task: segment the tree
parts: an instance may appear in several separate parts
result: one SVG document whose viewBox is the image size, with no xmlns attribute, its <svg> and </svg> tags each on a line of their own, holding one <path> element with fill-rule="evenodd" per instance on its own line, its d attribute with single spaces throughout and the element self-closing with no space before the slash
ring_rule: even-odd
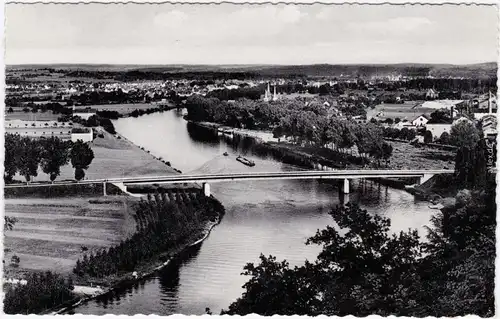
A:
<svg viewBox="0 0 500 319">
<path fill-rule="evenodd" d="M 85 174 L 84 170 L 88 169 L 88 168 L 92 161 L 94 157 L 94 153 L 88 144 L 79 140 L 73 144 L 70 154 L 71 163 L 75 171 L 75 179 L 80 180 L 84 178 Z"/>
<path fill-rule="evenodd" d="M 11 258 L 11 266 L 14 267 L 18 267 L 20 262 L 20 259 L 17 255 L 13 255 Z"/>
<path fill-rule="evenodd" d="M 7 111 L 9 113 L 13 113 L 14 111 L 12 107 L 9 107 Z"/>
<path fill-rule="evenodd" d="M 433 135 L 431 131 L 426 130 L 424 134 L 424 143 L 432 143 L 433 139 Z"/>
<path fill-rule="evenodd" d="M 65 165 L 69 162 L 69 153 L 71 145 L 71 141 L 63 141 L 56 137 L 52 137 L 42 141 L 43 149 L 41 155 L 41 166 L 43 172 L 50 175 L 50 180 L 53 181 L 60 175 L 60 168 Z"/>
<path fill-rule="evenodd" d="M 407 140 L 408 138 L 409 140 L 409 131 L 410 131 L 407 127 L 403 127 L 400 132 L 399 134 L 399 138 Z"/>
<path fill-rule="evenodd" d="M 463 198 L 454 205 L 445 208 L 433 218 L 426 243 L 421 243 L 417 232 L 411 230 L 397 234 L 389 234 L 390 220 L 367 212 L 352 204 L 335 208 L 330 214 L 337 225 L 326 227 L 307 240 L 307 244 L 317 244 L 323 246 L 315 262 L 291 269 L 286 261 L 279 262 L 273 257 L 266 258 L 262 255 L 260 265 L 247 264 L 244 274 L 252 276 L 244 286 L 245 290 L 241 298 L 232 303 L 222 314 L 241 314 L 256 313 L 262 315 L 284 314 L 293 313 L 312 315 L 320 314 L 342 316 L 392 315 L 421 317 L 428 316 L 463 316 L 469 314 L 491 317 L 494 313 L 494 301 L 496 204 L 495 179 L 491 178 L 486 186 L 480 191 L 474 191 L 468 195 L 462 192 L 458 196 Z"/>
<path fill-rule="evenodd" d="M 37 176 L 38 166 L 40 161 L 40 157 L 41 149 L 40 144 L 37 140 L 26 137 L 20 138 L 18 152 L 17 156 L 19 172 L 22 176 L 24 176 L 27 182 L 31 181 L 31 176 Z"/>
<path fill-rule="evenodd" d="M 459 147 L 455 160 L 455 179 L 458 185 L 467 188 L 480 188 L 484 186 L 488 177 L 488 172 L 486 154 L 486 144 L 483 138 L 476 145 L 474 149 L 470 149 L 467 147 Z"/>
<path fill-rule="evenodd" d="M 388 143 L 384 142 L 382 145 L 382 158 L 387 162 L 392 155 L 393 149 L 392 145 Z"/>
<path fill-rule="evenodd" d="M 261 254 L 260 257 L 260 264 L 256 266 L 252 263 L 248 263 L 244 268 L 243 275 L 251 276 L 250 280 L 242 286 L 245 290 L 241 298 L 230 305 L 228 310 L 221 313 L 232 315 L 236 314 L 241 315 L 256 313 L 263 316 L 276 314 L 283 315 L 295 315 L 318 314 L 320 302 L 316 297 L 317 293 L 317 286 L 303 284 L 310 281 L 315 272 L 312 264 L 307 263 L 302 267 L 289 268 L 289 263 L 285 261 L 277 262 L 275 257 L 271 256 L 267 257 Z"/>
<path fill-rule="evenodd" d="M 4 163 L 4 181 L 8 182 L 12 181 L 13 176 L 15 175 L 19 168 L 18 162 L 19 158 L 20 151 L 19 146 L 20 148 L 20 139 L 19 135 L 9 134 L 5 134 L 5 149 L 4 156 L 5 154 Z"/>
<path fill-rule="evenodd" d="M 494 315 L 494 308 L 495 247 L 496 207 L 495 199 L 496 195 L 496 187 L 494 177 L 490 176 L 486 185 L 479 191 L 462 191 L 457 194 L 457 204 L 442 210 L 442 213 L 433 218 L 433 228 L 429 230 L 428 243 L 424 245 L 424 249 L 429 253 L 422 263 L 422 267 L 428 267 L 427 275 L 432 280 L 426 289 L 433 291 L 435 308 L 442 314 L 448 316 L 460 316 L 471 314 L 487 317 Z"/>
<path fill-rule="evenodd" d="M 4 216 L 4 231 L 11 230 L 12 230 L 15 224 L 18 220 L 16 218 L 12 217 Z"/>
<path fill-rule="evenodd" d="M 473 123 L 464 120 L 452 126 L 450 134 L 450 140 L 452 144 L 458 147 L 465 147 L 470 149 L 474 149 L 478 141 L 481 139 L 480 132 Z"/>
<path fill-rule="evenodd" d="M 439 140 L 440 143 L 443 144 L 450 144 L 450 137 L 449 133 L 445 132 L 443 132 L 440 137 Z"/>
<path fill-rule="evenodd" d="M 452 120 L 450 116 L 450 112 L 442 110 L 436 110 L 430 114 L 431 120 L 430 118 L 429 122 L 436 123 L 451 123 Z"/>
<path fill-rule="evenodd" d="M 262 315 L 282 314 L 335 315 L 339 316 L 348 315 L 365 316 L 371 314 L 386 315 L 390 314 L 409 315 L 414 307 L 416 296 L 420 291 L 418 285 L 411 287 L 420 254 L 420 246 L 417 231 L 402 232 L 397 235 L 388 235 L 391 220 L 376 215 L 372 215 L 356 206 L 351 204 L 344 207 L 336 207 L 330 214 L 340 228 L 328 226 L 309 239 L 306 244 L 322 245 L 322 250 L 314 264 L 306 262 L 304 266 L 290 269 L 286 261 L 279 262 L 273 257 L 266 258 L 262 255 L 260 265 L 247 264 L 245 274 L 253 277 L 242 287 L 246 290 L 241 297 L 229 306 L 229 310 L 221 312 L 225 314 L 243 314 L 256 313 Z"/>
</svg>

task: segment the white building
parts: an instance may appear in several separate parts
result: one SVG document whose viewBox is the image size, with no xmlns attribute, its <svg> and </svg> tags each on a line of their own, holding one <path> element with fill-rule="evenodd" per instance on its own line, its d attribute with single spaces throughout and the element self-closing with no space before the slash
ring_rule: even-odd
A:
<svg viewBox="0 0 500 319">
<path fill-rule="evenodd" d="M 467 121 L 472 123 L 472 121 L 465 117 L 461 117 L 453 121 L 453 123 L 429 123 L 425 124 L 426 130 L 431 131 L 433 138 L 438 138 L 440 137 L 442 133 L 447 132 L 449 135 L 452 127 L 457 124 L 461 122 Z"/>
<path fill-rule="evenodd" d="M 413 120 L 411 121 L 412 125 L 417 127 L 424 126 L 426 125 L 429 120 L 428 116 L 424 114 L 421 114 Z"/>
<path fill-rule="evenodd" d="M 71 139 L 71 131 L 73 127 L 71 122 L 64 123 L 55 121 L 34 121 L 12 120 L 5 120 L 5 132 L 11 134 L 16 134 L 22 136 L 26 136 L 35 138 L 46 137 L 46 138 L 50 137 L 55 136 L 62 139 Z"/>
<path fill-rule="evenodd" d="M 91 128 L 82 129 L 78 128 L 80 129 L 73 129 L 71 132 L 71 141 L 74 142 L 80 140 L 83 142 L 89 142 L 93 141 L 93 132 Z M 85 131 L 87 132 L 82 132 Z"/>
<path fill-rule="evenodd" d="M 429 98 L 434 99 L 438 98 L 439 94 L 434 90 L 433 89 L 429 89 L 426 93 L 426 98 Z"/>
<path fill-rule="evenodd" d="M 448 123 L 434 123 L 430 124 L 427 124 L 425 129 L 431 132 L 434 139 L 441 137 L 441 135 L 445 132 L 447 132 L 449 134 L 451 130 L 452 124 Z"/>
<path fill-rule="evenodd" d="M 497 134 L 497 126 L 498 120 L 496 115 L 490 115 L 492 114 L 485 116 L 481 119 L 481 124 L 485 138 L 492 137 L 492 138 L 496 138 Z"/>
</svg>

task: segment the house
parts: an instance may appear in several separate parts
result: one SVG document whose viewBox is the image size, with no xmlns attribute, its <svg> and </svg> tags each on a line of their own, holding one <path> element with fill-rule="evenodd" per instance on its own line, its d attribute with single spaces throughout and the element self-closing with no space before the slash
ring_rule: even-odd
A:
<svg viewBox="0 0 500 319">
<path fill-rule="evenodd" d="M 497 106 L 496 96 L 494 95 L 490 92 L 487 93 L 482 95 L 481 95 L 476 99 L 473 100 L 473 103 L 476 109 L 486 111 L 487 109 L 489 113 L 493 113 L 494 109 L 496 112 Z"/>
<path fill-rule="evenodd" d="M 428 99 L 435 99 L 439 97 L 439 94 L 433 89 L 429 89 L 426 93 L 425 97 Z"/>
<path fill-rule="evenodd" d="M 430 118 L 426 114 L 422 114 L 420 115 L 411 121 L 412 125 L 418 127 L 425 126 L 429 120 Z"/>
<path fill-rule="evenodd" d="M 431 120 L 429 120 L 425 126 L 427 130 L 432 132 L 433 138 L 438 138 L 445 132 L 450 133 L 453 126 L 461 122 L 467 121 L 472 123 L 473 122 L 466 117 L 460 117 L 451 122 L 435 122 Z"/>
<path fill-rule="evenodd" d="M 491 138 L 492 140 L 496 140 L 497 132 L 497 124 L 498 120 L 496 116 L 494 115 L 485 115 L 481 120 L 481 125 L 484 135 L 485 138 Z"/>
<path fill-rule="evenodd" d="M 93 141 L 93 130 L 90 128 L 73 128 L 71 131 L 71 142 L 75 142 L 79 140 L 83 142 L 89 142 Z"/>
<path fill-rule="evenodd" d="M 34 138 L 49 137 L 55 136 L 62 139 L 71 139 L 71 131 L 73 127 L 72 123 L 68 122 L 46 121 L 35 121 L 13 120 L 5 120 L 5 132 L 10 134 L 14 134 L 22 136 L 26 136 Z"/>
<path fill-rule="evenodd" d="M 443 133 L 446 132 L 449 134 L 451 131 L 452 124 L 450 123 L 427 123 L 426 126 L 426 130 L 430 131 L 432 133 L 433 139 L 440 138 Z"/>
<path fill-rule="evenodd" d="M 401 121 L 392 125 L 393 128 L 401 129 L 406 128 L 408 129 L 415 130 L 419 127 L 415 125 L 411 122 L 406 121 L 408 120 L 404 120 L 402 121 Z"/>
</svg>

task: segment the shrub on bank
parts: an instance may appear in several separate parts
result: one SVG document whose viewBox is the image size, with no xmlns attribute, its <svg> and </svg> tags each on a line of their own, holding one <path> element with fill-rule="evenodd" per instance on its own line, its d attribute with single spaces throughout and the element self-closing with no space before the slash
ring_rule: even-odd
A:
<svg viewBox="0 0 500 319">
<path fill-rule="evenodd" d="M 5 284 L 4 312 L 7 314 L 32 314 L 41 312 L 52 308 L 63 303 L 73 300 L 75 297 L 72 291 L 74 287 L 70 277 L 67 281 L 60 275 L 48 271 L 46 272 L 38 272 L 27 275 L 25 279 L 27 283 L 25 285 L 17 284 Z"/>
</svg>

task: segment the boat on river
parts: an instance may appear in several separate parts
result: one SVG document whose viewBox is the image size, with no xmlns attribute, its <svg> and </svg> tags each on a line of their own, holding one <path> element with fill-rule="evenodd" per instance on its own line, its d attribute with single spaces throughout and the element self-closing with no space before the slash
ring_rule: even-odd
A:
<svg viewBox="0 0 500 319">
<path fill-rule="evenodd" d="M 251 167 L 255 166 L 255 163 L 252 161 L 241 156 L 239 156 L 235 159 L 243 164 Z"/>
</svg>

